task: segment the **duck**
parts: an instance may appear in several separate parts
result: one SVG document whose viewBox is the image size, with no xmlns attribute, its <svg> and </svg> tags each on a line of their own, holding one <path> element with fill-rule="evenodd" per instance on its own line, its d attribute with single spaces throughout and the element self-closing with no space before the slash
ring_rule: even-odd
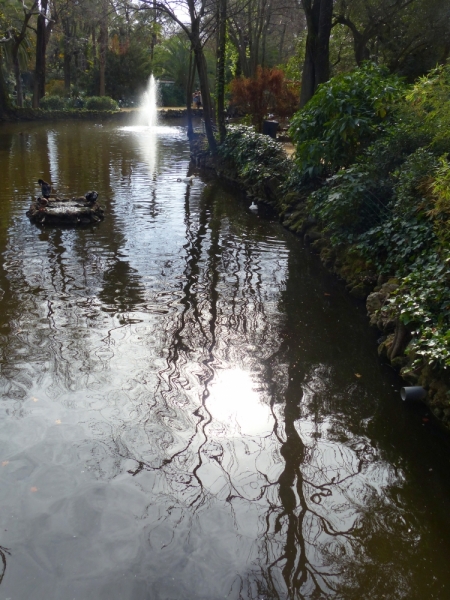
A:
<svg viewBox="0 0 450 600">
<path fill-rule="evenodd" d="M 254 212 L 258 211 L 258 207 L 257 204 L 253 203 L 255 202 L 253 200 L 252 203 L 249 208 L 249 210 L 254 211 Z"/>
<path fill-rule="evenodd" d="M 95 191 L 89 191 L 85 194 L 85 198 L 88 203 L 93 204 L 95 203 L 98 197 L 98 193 Z"/>
<path fill-rule="evenodd" d="M 192 175 L 188 177 L 182 177 L 177 178 L 176 182 L 183 182 L 192 184 L 196 176 Z"/>
<path fill-rule="evenodd" d="M 41 189 L 41 193 L 43 197 L 47 199 L 50 197 L 52 188 L 51 184 L 48 183 L 41 179 L 38 179 L 38 184 L 40 185 Z"/>
</svg>

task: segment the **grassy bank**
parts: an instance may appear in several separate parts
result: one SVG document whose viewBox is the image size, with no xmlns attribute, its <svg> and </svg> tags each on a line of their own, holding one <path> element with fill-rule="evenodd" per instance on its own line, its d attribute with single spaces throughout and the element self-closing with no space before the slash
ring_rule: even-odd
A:
<svg viewBox="0 0 450 600">
<path fill-rule="evenodd" d="M 220 176 L 243 183 L 250 197 L 273 205 L 285 226 L 303 237 L 321 257 L 326 266 L 344 279 L 351 294 L 366 301 L 371 323 L 382 331 L 379 353 L 397 369 L 409 384 L 421 385 L 428 389 L 427 401 L 436 416 L 450 426 L 450 167 L 450 67 L 439 68 L 410 87 L 371 64 L 352 73 L 339 76 L 320 88 L 306 108 L 294 117 L 290 131 L 296 147 L 295 160 L 287 160 L 279 144 L 246 128 L 232 128 L 216 159 L 211 164 Z M 203 153 L 203 162 L 210 160 Z"/>
</svg>

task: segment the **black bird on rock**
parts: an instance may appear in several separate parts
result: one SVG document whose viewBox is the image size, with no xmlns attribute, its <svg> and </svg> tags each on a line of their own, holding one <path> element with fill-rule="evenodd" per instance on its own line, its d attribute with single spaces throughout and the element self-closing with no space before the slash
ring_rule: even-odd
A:
<svg viewBox="0 0 450 600">
<path fill-rule="evenodd" d="M 40 180 L 39 178 L 38 183 L 41 187 L 41 193 L 43 197 L 47 199 L 50 197 L 52 185 L 48 183 L 41 179 Z"/>
<path fill-rule="evenodd" d="M 86 201 L 91 204 L 94 204 L 96 201 L 98 197 L 98 193 L 95 191 L 90 191 L 85 194 Z"/>
</svg>

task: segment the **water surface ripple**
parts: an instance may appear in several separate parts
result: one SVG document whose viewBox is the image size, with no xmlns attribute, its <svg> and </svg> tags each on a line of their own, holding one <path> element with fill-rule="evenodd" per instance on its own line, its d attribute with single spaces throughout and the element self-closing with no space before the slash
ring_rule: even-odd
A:
<svg viewBox="0 0 450 600">
<path fill-rule="evenodd" d="M 363 308 L 348 298 L 342 285 L 323 271 L 318 261 L 276 223 L 249 213 L 237 195 L 199 177 L 192 184 L 176 180 L 188 174 L 189 152 L 183 126 L 154 127 L 80 124 L 5 125 L 0 133 L 0 154 L 4 175 L 2 190 L 0 296 L 0 501 L 0 600 L 127 599 L 131 600 L 396 599 L 448 598 L 450 581 L 446 564 L 449 548 L 449 448 L 447 439 L 429 422 L 424 409 L 407 409 L 398 398 L 399 381 L 378 359 Z M 78 230 L 37 229 L 24 215 L 40 177 L 49 178 L 62 194 L 77 195 L 96 188 L 107 216 L 98 227 Z"/>
</svg>

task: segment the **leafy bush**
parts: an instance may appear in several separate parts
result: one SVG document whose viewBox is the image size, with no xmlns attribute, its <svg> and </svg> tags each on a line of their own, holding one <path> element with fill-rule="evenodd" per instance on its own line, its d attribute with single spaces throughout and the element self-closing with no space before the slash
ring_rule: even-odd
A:
<svg viewBox="0 0 450 600">
<path fill-rule="evenodd" d="M 49 95 L 50 96 L 45 96 L 40 100 L 39 105 L 41 109 L 46 110 L 64 110 L 66 107 L 66 103 L 65 99 L 59 96 L 55 96 Z"/>
<path fill-rule="evenodd" d="M 96 96 L 92 96 L 85 99 L 85 108 L 88 110 L 94 110 L 113 111 L 118 110 L 118 105 L 116 101 L 111 98 L 107 96 L 98 97 Z"/>
<path fill-rule="evenodd" d="M 413 329 L 413 338 L 408 348 L 408 353 L 414 356 L 414 363 L 419 364 L 424 360 L 431 365 L 443 368 L 450 367 L 450 280 L 448 266 L 450 262 L 450 256 L 447 251 L 440 255 L 436 253 L 416 262 L 409 275 L 403 278 L 401 285 L 385 310 L 395 314 L 406 325 Z"/>
<path fill-rule="evenodd" d="M 443 67 L 433 71 L 428 78 L 423 78 L 398 102 L 397 90 L 393 92 L 394 103 L 381 121 L 377 117 L 366 120 L 363 128 L 350 142 L 339 140 L 339 128 L 348 120 L 348 115 L 335 114 L 313 123 L 314 110 L 309 112 L 303 124 L 306 131 L 316 131 L 316 138 L 297 138 L 300 168 L 312 167 L 315 173 L 334 173 L 308 200 L 310 212 L 320 219 L 334 243 L 349 243 L 380 272 L 400 278 L 400 286 L 386 309 L 392 318 L 399 319 L 412 331 L 412 340 L 407 348 L 415 365 L 428 364 L 443 368 L 450 368 L 450 277 L 449 273 L 450 171 L 449 157 L 450 145 L 450 69 Z M 319 138 L 319 127 L 324 127 L 324 133 Z M 374 134 L 376 139 L 366 145 Z M 334 100 L 327 98 L 332 107 Z"/>
<path fill-rule="evenodd" d="M 286 156 L 281 146 L 269 136 L 256 133 L 252 128 L 241 126 L 229 126 L 225 140 L 219 147 L 218 151 L 220 156 L 230 161 L 235 167 L 239 176 L 247 180 L 250 184 L 260 182 L 271 178 L 284 177 L 292 166 L 292 162 Z"/>
<path fill-rule="evenodd" d="M 450 65 L 448 64 L 433 69 L 427 76 L 419 78 L 406 97 L 416 117 L 416 122 L 432 128 L 435 135 L 434 145 L 443 140 L 448 145 L 450 137 Z"/>
<path fill-rule="evenodd" d="M 165 107 L 169 107 L 186 106 L 186 93 L 181 87 L 174 85 L 159 85 L 159 93 L 161 105 Z"/>
<path fill-rule="evenodd" d="M 264 118 L 271 111 L 275 112 L 282 117 L 290 115 L 296 110 L 299 100 L 299 87 L 285 81 L 283 71 L 275 68 L 271 69 L 259 67 L 254 77 L 250 78 L 239 77 L 232 80 L 230 84 L 232 105 L 242 111 L 251 115 L 252 123 L 258 132 L 261 132 Z"/>
<path fill-rule="evenodd" d="M 50 96 L 57 96 L 64 97 L 66 93 L 64 82 L 64 80 L 53 79 L 48 82 L 46 86 L 46 93 Z"/>
<path fill-rule="evenodd" d="M 424 191 L 430 195 L 430 201 L 432 206 L 428 214 L 433 220 L 436 235 L 443 244 L 448 245 L 450 241 L 450 164 L 446 156 L 442 156 L 432 178 L 431 177 L 427 187 Z"/>
<path fill-rule="evenodd" d="M 306 106 L 294 116 L 290 129 L 290 134 L 296 146 L 296 162 L 303 176 L 327 175 L 334 173 L 341 167 L 349 166 L 355 159 L 376 137 L 380 135 L 393 120 L 394 110 L 404 90 L 403 85 L 397 77 L 387 74 L 381 67 L 369 63 L 350 73 L 338 75 L 319 87 L 316 93 Z"/>
<path fill-rule="evenodd" d="M 437 159 L 428 151 L 420 148 L 405 161 L 403 166 L 396 172 L 392 174 L 393 188 L 393 199 L 390 205 L 390 213 L 380 224 L 368 230 L 359 237 L 358 249 L 376 265 L 379 271 L 391 274 L 404 275 L 409 272 L 412 265 L 423 262 L 423 254 L 433 253 L 437 241 L 433 229 L 433 224 L 429 217 L 430 206 L 423 194 L 423 183 L 437 166 Z"/>
<path fill-rule="evenodd" d="M 80 109 L 84 108 L 84 102 L 82 98 L 78 97 L 74 97 L 66 100 L 66 106 L 70 109 Z"/>
<path fill-rule="evenodd" d="M 319 218 L 336 243 L 343 241 L 347 243 L 357 239 L 357 235 L 380 223 L 389 212 L 387 207 L 392 193 L 389 181 L 383 181 L 375 177 L 371 168 L 365 164 L 356 164 L 340 171 L 335 175 L 327 179 L 326 184 L 309 196 L 308 205 L 310 211 L 314 216 Z"/>
</svg>

